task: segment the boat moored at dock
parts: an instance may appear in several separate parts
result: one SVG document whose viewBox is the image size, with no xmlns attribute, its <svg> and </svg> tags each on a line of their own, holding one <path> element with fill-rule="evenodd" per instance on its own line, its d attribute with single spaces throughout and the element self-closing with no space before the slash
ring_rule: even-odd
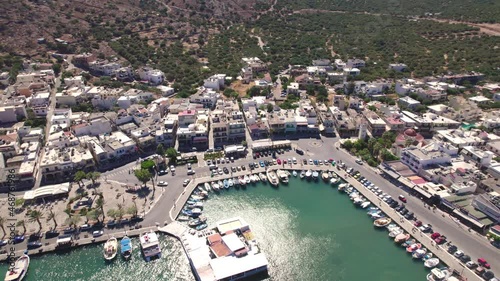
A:
<svg viewBox="0 0 500 281">
<path fill-rule="evenodd" d="M 375 220 L 373 224 L 375 224 L 373 225 L 377 227 L 381 228 L 379 227 L 384 227 L 388 225 L 392 222 L 392 219 L 385 217 L 384 218 L 380 218 Z"/>
<path fill-rule="evenodd" d="M 108 239 L 104 245 L 104 256 L 105 260 L 109 261 L 114 259 L 116 257 L 118 249 L 118 243 L 116 238 L 114 237 L 112 237 Z"/>
<path fill-rule="evenodd" d="M 300 178 L 303 179 L 306 175 L 306 171 L 302 170 L 300 173 Z"/>
<path fill-rule="evenodd" d="M 128 260 L 131 258 L 132 254 L 133 248 L 131 240 L 128 236 L 124 236 L 120 241 L 120 249 L 122 257 L 126 260 Z"/>
<path fill-rule="evenodd" d="M 430 281 L 442 281 L 449 280 L 447 279 L 451 276 L 451 272 L 446 268 L 433 268 L 429 274 L 427 276 L 427 280 Z"/>
<path fill-rule="evenodd" d="M 259 173 L 260 180 L 264 183 L 268 182 L 267 181 L 267 178 L 265 174 L 263 173 Z"/>
<path fill-rule="evenodd" d="M 159 243 L 157 234 L 151 230 L 152 231 L 142 233 L 140 237 L 140 243 L 143 255 L 145 259 L 145 260 L 149 262 L 152 258 L 161 258 L 161 252 L 160 245 Z"/>
<path fill-rule="evenodd" d="M 30 257 L 26 254 L 24 254 L 16 260 L 12 268 L 10 268 L 7 272 L 4 280 L 7 281 L 19 281 L 23 280 L 28 270 L 30 262 Z"/>
<path fill-rule="evenodd" d="M 270 183 L 274 186 L 278 186 L 279 182 L 278 178 L 275 172 L 269 169 L 268 169 L 266 173 L 267 173 L 267 176 Z"/>
<path fill-rule="evenodd" d="M 289 174 L 285 171 L 281 170 L 277 170 L 277 172 L 276 173 L 280 181 L 286 184 L 289 182 L 288 175 Z"/>
<path fill-rule="evenodd" d="M 437 266 L 440 262 L 441 261 L 437 258 L 429 258 L 431 259 L 427 259 L 424 263 L 424 266 L 428 268 L 433 268 Z"/>
</svg>

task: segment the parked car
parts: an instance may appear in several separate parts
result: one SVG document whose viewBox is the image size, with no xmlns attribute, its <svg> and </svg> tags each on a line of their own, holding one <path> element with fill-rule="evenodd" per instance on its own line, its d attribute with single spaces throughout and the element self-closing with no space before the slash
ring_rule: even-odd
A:
<svg viewBox="0 0 500 281">
<path fill-rule="evenodd" d="M 296 149 L 296 153 L 300 155 L 304 155 L 304 152 L 300 149 Z"/>
<path fill-rule="evenodd" d="M 418 220 L 416 221 L 415 221 L 414 225 L 415 227 L 419 227 L 422 226 L 423 222 L 422 224 L 422 221 Z"/>
<path fill-rule="evenodd" d="M 355 160 L 356 163 L 360 165 L 364 164 L 363 163 L 363 161 L 362 160 L 358 158 L 358 159 Z"/>
<path fill-rule="evenodd" d="M 439 245 L 446 243 L 447 240 L 446 236 L 441 236 L 433 240 L 438 244 Z"/>
<path fill-rule="evenodd" d="M 259 163 L 261 167 L 265 167 L 265 165 L 263 161 L 260 161 Z"/>
<path fill-rule="evenodd" d="M 466 266 L 470 269 L 474 269 L 478 267 L 478 263 L 477 265 L 474 261 L 468 261 L 467 263 L 466 261 Z"/>
<path fill-rule="evenodd" d="M 412 220 L 414 217 L 414 213 L 412 212 L 408 212 L 404 217 L 408 220 Z"/>
<path fill-rule="evenodd" d="M 183 182 L 183 186 L 187 186 L 190 182 L 190 179 L 185 179 Z"/>
<path fill-rule="evenodd" d="M 459 258 L 463 256 L 464 254 L 461 250 L 457 250 L 453 255 L 457 258 Z"/>
<path fill-rule="evenodd" d="M 97 230 L 93 232 L 92 235 L 95 239 L 96 238 L 101 236 L 105 233 L 104 232 L 103 230 Z"/>
<path fill-rule="evenodd" d="M 463 255 L 463 256 L 459 258 L 461 262 L 466 263 L 470 261 L 471 261 L 471 257 L 467 255 Z"/>
<path fill-rule="evenodd" d="M 237 170 L 235 166 L 231 166 L 231 170 L 232 172 L 236 172 Z"/>
<path fill-rule="evenodd" d="M 164 181 L 158 181 L 157 185 L 160 186 L 168 186 L 168 182 Z"/>
<path fill-rule="evenodd" d="M 435 239 L 441 236 L 442 235 L 438 232 L 436 232 L 431 235 L 431 239 Z"/>
<path fill-rule="evenodd" d="M 431 231 L 432 230 L 432 226 L 429 224 L 425 224 L 419 227 L 419 228 L 422 232 L 427 233 Z"/>
<path fill-rule="evenodd" d="M 223 171 L 226 175 L 227 173 L 228 175 L 229 171 L 227 167 L 225 167 L 224 166 Z"/>
<path fill-rule="evenodd" d="M 86 231 L 91 229 L 91 226 L 88 224 L 84 224 L 80 226 L 80 231 Z"/>
<path fill-rule="evenodd" d="M 407 202 L 407 198 L 406 200 L 405 196 L 401 195 L 398 196 L 399 200 L 400 200 L 405 203 Z"/>
<path fill-rule="evenodd" d="M 459 249 L 454 245 L 450 245 L 447 250 L 449 252 L 447 253 L 453 254 Z"/>
<path fill-rule="evenodd" d="M 187 171 L 187 175 L 194 175 L 195 174 L 195 170 L 191 169 Z"/>
<path fill-rule="evenodd" d="M 23 235 L 16 235 L 15 237 L 14 235 L 13 243 L 16 244 L 23 242 L 25 240 L 25 236 Z"/>
<path fill-rule="evenodd" d="M 77 229 L 70 227 L 68 227 L 64 229 L 63 232 L 65 234 L 71 234 L 77 231 L 75 230 Z"/>
<path fill-rule="evenodd" d="M 175 166 L 171 165 L 170 167 L 170 171 L 173 173 L 175 173 Z"/>
<path fill-rule="evenodd" d="M 38 241 L 31 241 L 33 242 L 28 242 L 27 244 L 27 248 L 30 249 L 34 249 L 38 248 L 42 246 L 42 242 Z"/>
</svg>

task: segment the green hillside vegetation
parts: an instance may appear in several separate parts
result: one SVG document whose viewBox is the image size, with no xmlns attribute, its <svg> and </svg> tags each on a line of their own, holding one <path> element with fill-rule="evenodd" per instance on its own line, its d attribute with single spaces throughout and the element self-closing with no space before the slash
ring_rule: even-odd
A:
<svg viewBox="0 0 500 281">
<path fill-rule="evenodd" d="M 500 1 L 494 0 L 480 0 L 476 1 L 464 0 L 457 0 L 453 1 L 445 0 L 401 0 L 397 1 L 377 0 L 363 1 L 365 0 L 353 0 L 349 1 L 341 0 L 309 0 L 305 1 L 285 0 L 281 0 L 277 2 L 276 9 L 283 9 L 295 10 L 304 9 L 317 9 L 337 11 L 362 12 L 378 13 L 396 15 L 424 16 L 427 13 L 431 13 L 435 16 L 442 18 L 476 22 L 500 22 Z"/>
</svg>

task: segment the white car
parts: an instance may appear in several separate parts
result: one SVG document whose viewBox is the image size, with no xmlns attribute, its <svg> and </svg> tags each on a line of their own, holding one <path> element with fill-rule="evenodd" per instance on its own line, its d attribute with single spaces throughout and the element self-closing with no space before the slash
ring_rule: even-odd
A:
<svg viewBox="0 0 500 281">
<path fill-rule="evenodd" d="M 319 165 L 323 165 L 323 160 L 318 160 L 319 164 Z"/>
<path fill-rule="evenodd" d="M 459 258 L 465 254 L 460 250 L 459 250 L 455 252 L 454 255 L 456 258 Z"/>
<path fill-rule="evenodd" d="M 311 165 L 315 164 L 314 163 L 312 159 L 309 159 L 309 164 Z"/>
<path fill-rule="evenodd" d="M 190 168 L 187 172 L 187 175 L 194 175 L 195 174 L 195 170 L 191 169 Z"/>
<path fill-rule="evenodd" d="M 355 162 L 360 165 L 364 164 L 362 163 L 364 162 L 360 159 L 356 159 Z"/>
<path fill-rule="evenodd" d="M 222 157 L 220 162 L 223 164 L 225 164 L 226 160 L 223 158 Z"/>
<path fill-rule="evenodd" d="M 164 181 L 158 181 L 157 185 L 160 186 L 168 186 L 168 182 Z"/>
<path fill-rule="evenodd" d="M 191 179 L 185 179 L 183 183 L 183 186 L 187 186 L 189 184 L 190 180 Z"/>
<path fill-rule="evenodd" d="M 188 163 L 187 166 L 188 170 L 192 168 L 192 167 L 191 163 Z"/>
<path fill-rule="evenodd" d="M 93 231 L 92 235 L 94 238 L 102 236 L 104 233 L 104 231 L 102 230 L 95 230 L 97 231 Z"/>
<path fill-rule="evenodd" d="M 172 164 L 170 167 L 170 170 L 173 174 L 175 172 L 175 168 Z"/>
<path fill-rule="evenodd" d="M 292 163 L 295 164 L 297 164 L 297 160 L 294 156 L 292 159 Z"/>
<path fill-rule="evenodd" d="M 218 168 L 218 172 L 221 176 L 223 174 L 223 170 L 220 168 Z"/>
</svg>

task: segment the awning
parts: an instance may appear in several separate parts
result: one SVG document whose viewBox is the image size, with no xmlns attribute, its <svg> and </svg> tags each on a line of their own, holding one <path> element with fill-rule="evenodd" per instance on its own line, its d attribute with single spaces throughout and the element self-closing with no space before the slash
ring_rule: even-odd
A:
<svg viewBox="0 0 500 281">
<path fill-rule="evenodd" d="M 481 228 L 483 228 L 485 225 L 469 217 L 461 212 L 457 209 L 456 209 L 452 212 L 455 214 L 456 214 L 466 220 L 472 223 L 478 227 Z"/>
<path fill-rule="evenodd" d="M 70 185 L 69 181 L 65 183 L 54 185 L 44 186 L 34 190 L 32 190 L 25 192 L 24 196 L 24 200 L 31 200 L 46 197 L 58 195 L 63 194 L 67 194 L 69 191 Z"/>
<path fill-rule="evenodd" d="M 418 193 L 422 195 L 428 199 L 429 199 L 433 196 L 432 195 L 424 190 L 417 186 L 413 186 L 415 187 L 413 189 L 418 192 Z"/>
</svg>

